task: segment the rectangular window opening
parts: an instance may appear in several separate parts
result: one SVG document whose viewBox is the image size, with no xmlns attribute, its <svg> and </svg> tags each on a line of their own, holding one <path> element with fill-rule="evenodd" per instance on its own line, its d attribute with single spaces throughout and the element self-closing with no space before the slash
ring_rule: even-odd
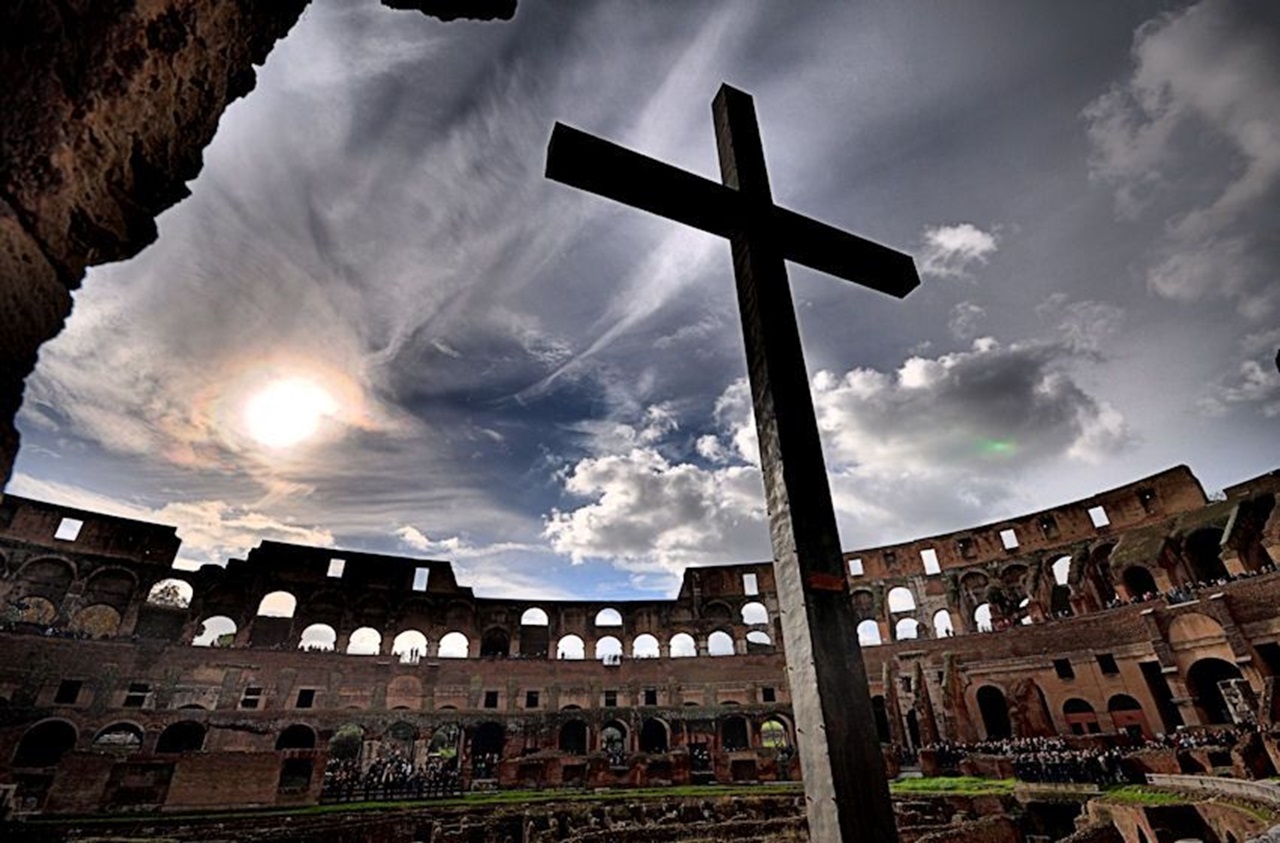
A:
<svg viewBox="0 0 1280 843">
<path fill-rule="evenodd" d="M 485 691 L 483 701 L 483 707 L 487 709 L 494 709 L 498 708 L 499 700 L 499 691 Z"/>
<path fill-rule="evenodd" d="M 920 555 L 927 575 L 935 575 L 940 573 L 941 569 L 936 550 L 931 548 L 921 550 Z"/>
<path fill-rule="evenodd" d="M 743 574 L 743 591 L 746 596 L 754 596 L 759 594 L 757 574 L 752 573 Z"/>
<path fill-rule="evenodd" d="M 313 707 L 315 702 L 316 692 L 314 689 L 302 689 L 298 691 L 295 707 L 299 709 L 308 709 Z"/>
<path fill-rule="evenodd" d="M 1054 669 L 1058 677 L 1062 679 L 1073 679 L 1075 676 L 1070 660 L 1066 659 L 1056 659 L 1052 661 Z"/>
<path fill-rule="evenodd" d="M 54 539 L 72 542 L 76 540 L 84 524 L 82 520 L 66 517 L 62 518 L 54 535 Z"/>
<path fill-rule="evenodd" d="M 415 572 L 412 586 L 412 590 L 418 592 L 426 592 L 429 580 L 430 569 L 426 567 L 419 567 Z"/>
<path fill-rule="evenodd" d="M 617 698 L 618 695 L 616 690 L 604 691 L 604 707 L 616 707 L 618 703 Z"/>
<path fill-rule="evenodd" d="M 1044 515 L 1039 518 L 1038 525 L 1044 537 L 1048 539 L 1056 538 L 1059 534 L 1058 526 L 1055 518 L 1051 515 Z"/>
<path fill-rule="evenodd" d="M 255 709 L 259 708 L 263 691 L 261 687 L 250 686 L 245 688 L 239 707 L 242 709 Z"/>
<path fill-rule="evenodd" d="M 1004 549 L 1009 550 L 1013 550 L 1019 548 L 1019 542 L 1016 531 L 1012 528 L 1008 528 L 1000 531 L 999 535 Z"/>
<path fill-rule="evenodd" d="M 776 688 L 767 686 L 762 688 L 761 693 L 762 702 L 767 703 L 773 703 L 777 701 Z"/>
<path fill-rule="evenodd" d="M 864 571 L 863 560 L 860 558 L 852 558 L 848 560 L 848 568 L 850 576 L 857 577 L 864 575 Z"/>
<path fill-rule="evenodd" d="M 329 565 L 327 571 L 327 576 L 331 578 L 341 578 L 344 572 L 346 560 L 341 558 L 333 558 L 329 560 Z"/>
<path fill-rule="evenodd" d="M 78 699 L 83 683 L 81 680 L 62 680 L 59 684 L 53 700 L 54 704 L 59 705 L 74 705 Z"/>
<path fill-rule="evenodd" d="M 1100 505 L 1089 509 L 1088 514 L 1094 527 L 1098 529 L 1109 526 L 1110 522 L 1109 518 L 1104 507 Z"/>
<path fill-rule="evenodd" d="M 1105 675 L 1116 675 L 1120 672 L 1114 656 L 1109 653 L 1103 653 L 1096 656 L 1101 672 Z"/>
<path fill-rule="evenodd" d="M 655 706 L 658 704 L 657 699 L 657 690 L 654 688 L 648 688 L 644 690 L 644 705 L 649 706 Z"/>
<path fill-rule="evenodd" d="M 142 683 L 130 683 L 122 705 L 127 708 L 142 708 L 145 704 L 150 691 L 150 684 Z"/>
<path fill-rule="evenodd" d="M 539 707 L 540 697 L 539 691 L 531 690 L 526 692 L 525 708 L 530 709 L 535 709 Z"/>
<path fill-rule="evenodd" d="M 1155 509 L 1156 494 L 1153 488 L 1144 488 L 1139 490 L 1137 494 L 1141 505 L 1145 513 L 1150 514 L 1154 513 Z"/>
</svg>

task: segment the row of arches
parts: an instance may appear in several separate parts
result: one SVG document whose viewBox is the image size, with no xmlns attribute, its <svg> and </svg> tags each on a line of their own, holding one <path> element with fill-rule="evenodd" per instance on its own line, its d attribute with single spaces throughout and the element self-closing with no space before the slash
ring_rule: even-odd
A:
<svg viewBox="0 0 1280 843">
<path fill-rule="evenodd" d="M 64 755 L 75 747 L 79 740 L 79 731 L 71 722 L 58 719 L 44 721 L 31 727 L 20 740 L 12 758 L 12 766 L 16 768 L 42 768 L 56 766 Z M 208 729 L 202 724 L 194 721 L 179 721 L 166 727 L 157 738 L 154 749 L 155 754 L 173 754 L 202 750 Z M 141 748 L 145 737 L 144 729 L 138 724 L 127 720 L 108 725 L 95 733 L 91 745 L 95 750 L 116 751 L 136 751 Z"/>
<path fill-rule="evenodd" d="M 418 630 L 403 630 L 392 639 L 389 652 L 405 663 L 415 663 L 425 656 L 444 658 L 468 658 L 472 651 L 471 638 L 459 631 L 451 631 L 440 637 L 434 648 L 425 634 Z M 224 647 L 233 645 L 238 630 L 234 620 L 225 615 L 206 618 L 199 633 L 192 640 L 193 646 Z M 336 651 L 339 639 L 338 632 L 330 624 L 316 623 L 305 628 L 299 636 L 298 648 L 307 651 Z M 375 655 L 384 652 L 382 633 L 371 627 L 360 627 L 348 636 L 342 651 L 352 655 Z M 492 628 L 480 638 L 478 655 L 483 658 L 500 658 L 510 656 L 511 642 L 504 628 Z M 570 633 L 557 640 L 554 651 L 555 659 L 582 660 L 587 658 L 587 644 L 581 636 Z M 607 662 L 619 661 L 626 656 L 623 641 L 608 634 L 594 642 L 592 658 Z M 681 631 L 667 640 L 666 652 L 671 658 L 693 657 L 699 655 L 698 641 L 690 634 Z M 715 630 L 705 639 L 705 653 L 712 656 L 734 655 L 738 650 L 733 636 L 724 630 Z M 645 632 L 631 641 L 630 658 L 657 658 L 663 655 L 663 646 L 656 636 Z M 744 640 L 747 650 L 773 647 L 772 637 L 764 630 L 754 629 L 746 633 Z"/>
</svg>

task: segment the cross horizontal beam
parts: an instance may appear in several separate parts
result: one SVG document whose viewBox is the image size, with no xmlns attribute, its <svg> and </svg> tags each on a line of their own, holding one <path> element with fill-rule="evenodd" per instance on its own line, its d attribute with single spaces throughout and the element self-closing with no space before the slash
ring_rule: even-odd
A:
<svg viewBox="0 0 1280 843">
<path fill-rule="evenodd" d="M 911 256 L 773 204 L 755 202 L 728 187 L 648 157 L 558 122 L 553 129 L 548 149 L 546 177 L 723 237 L 741 232 L 749 221 L 768 231 L 786 259 L 846 280 L 902 299 L 921 283 Z"/>
</svg>

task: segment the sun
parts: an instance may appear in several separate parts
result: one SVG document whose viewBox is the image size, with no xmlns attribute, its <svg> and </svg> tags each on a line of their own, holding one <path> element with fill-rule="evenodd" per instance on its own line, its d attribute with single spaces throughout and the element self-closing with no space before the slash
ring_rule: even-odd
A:
<svg viewBox="0 0 1280 843">
<path fill-rule="evenodd" d="M 299 444 L 315 435 L 323 420 L 336 414 L 339 409 L 337 402 L 329 392 L 313 381 L 303 378 L 285 378 L 272 381 L 251 396 L 245 404 L 243 418 L 247 433 L 259 443 L 270 448 L 285 448 Z"/>
</svg>

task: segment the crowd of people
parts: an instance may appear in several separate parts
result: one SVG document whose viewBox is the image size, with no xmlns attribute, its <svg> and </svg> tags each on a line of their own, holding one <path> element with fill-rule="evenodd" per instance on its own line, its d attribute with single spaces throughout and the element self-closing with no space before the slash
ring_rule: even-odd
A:
<svg viewBox="0 0 1280 843">
<path fill-rule="evenodd" d="M 1141 780 L 1132 778 L 1121 761 L 1131 752 L 1158 749 L 1231 749 L 1241 737 L 1238 727 L 1214 730 L 1196 730 L 1184 729 L 1143 739 L 1117 735 L 1082 746 L 1061 737 L 1026 737 L 967 742 L 946 741 L 930 744 L 922 749 L 933 753 L 939 769 L 945 774 L 957 774 L 964 759 L 975 754 L 1011 758 L 1015 778 L 1027 782 L 1118 784 Z"/>
<path fill-rule="evenodd" d="M 1171 605 L 1190 602 L 1199 598 L 1200 592 L 1210 589 L 1222 587 L 1238 580 L 1247 579 L 1274 572 L 1277 568 L 1274 563 L 1268 562 L 1255 571 L 1248 571 L 1238 574 L 1228 574 L 1214 579 L 1200 580 L 1181 586 L 1175 586 L 1163 592 L 1149 591 L 1139 595 L 1134 595 L 1126 602 L 1117 595 L 1107 604 L 1107 608 L 1115 608 L 1125 605 L 1133 605 L 1158 600 L 1162 600 Z"/>
<path fill-rule="evenodd" d="M 430 757 L 425 764 L 415 764 L 400 751 L 391 750 L 374 760 L 363 771 L 359 761 L 352 759 L 331 759 L 326 768 L 322 793 L 322 801 L 364 801 L 394 799 L 420 799 L 456 796 L 462 793 L 462 783 L 455 758 Z"/>
</svg>

